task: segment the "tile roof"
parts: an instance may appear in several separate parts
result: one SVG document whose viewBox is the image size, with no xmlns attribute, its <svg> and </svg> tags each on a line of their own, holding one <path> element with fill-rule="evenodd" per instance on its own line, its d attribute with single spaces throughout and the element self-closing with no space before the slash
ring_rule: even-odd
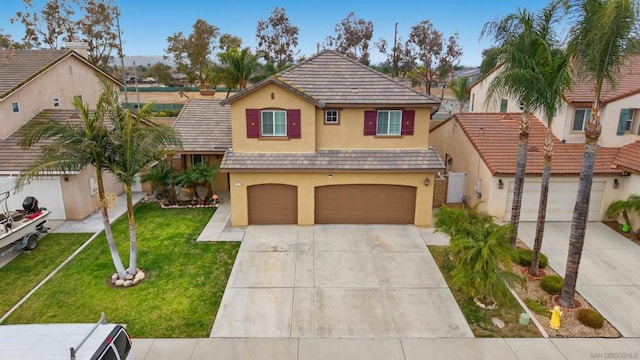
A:
<svg viewBox="0 0 640 360">
<path fill-rule="evenodd" d="M 0 50 L 0 100 L 6 97 L 24 84 L 60 61 L 69 56 L 75 56 L 80 60 L 104 76 L 119 84 L 119 80 L 104 72 L 90 63 L 83 57 L 79 55 L 74 51 L 69 49 L 63 50 Z"/>
<path fill-rule="evenodd" d="M 23 127 L 5 139 L 0 139 L 0 166 L 0 172 L 25 171 L 32 165 L 33 160 L 40 156 L 41 150 L 43 145 L 50 144 L 52 140 L 44 140 L 29 148 L 25 149 L 18 145 L 21 140 L 24 133 Z M 78 112 L 74 110 L 44 110 L 33 118 L 36 119 L 47 119 L 60 122 L 73 121 L 79 121 L 79 119 L 71 119 L 72 115 Z"/>
<path fill-rule="evenodd" d="M 619 152 L 614 161 L 614 164 L 630 171 L 640 172 L 640 140 L 626 145 L 622 147 Z"/>
<path fill-rule="evenodd" d="M 231 116 L 229 107 L 224 107 L 220 105 L 221 100 L 195 99 L 191 99 L 185 105 L 178 116 L 173 126 L 176 131 L 180 134 L 183 144 L 183 150 L 180 152 L 220 152 L 224 151 L 232 146 L 231 128 Z"/>
<path fill-rule="evenodd" d="M 323 104 L 332 105 L 389 105 L 436 106 L 441 102 L 434 97 L 420 92 L 332 50 L 324 50 L 318 54 L 257 84 L 253 87 L 243 91 L 224 101 L 223 104 L 229 103 L 260 87 L 267 81 L 277 81 L 315 100 L 321 108 Z"/>
<path fill-rule="evenodd" d="M 459 113 L 451 120 L 459 124 L 493 175 L 510 175 L 515 174 L 519 136 L 520 113 Z M 581 167 L 584 145 L 576 143 L 562 143 L 558 138 L 553 136 L 554 150 L 551 171 L 553 175 L 579 175 Z M 542 175 L 544 161 L 542 151 L 547 128 L 533 115 L 531 121 L 526 171 L 527 175 Z M 621 170 L 614 167 L 613 162 L 620 148 L 613 148 L 599 147 L 597 151 L 594 174 L 620 174 Z"/>
<path fill-rule="evenodd" d="M 240 153 L 229 150 L 225 155 L 221 167 L 224 170 L 242 171 L 263 170 L 293 171 L 316 170 L 340 170 L 363 171 L 435 171 L 444 169 L 443 163 L 435 150 L 431 149 L 383 150 L 319 150 L 314 153 Z"/>
<path fill-rule="evenodd" d="M 617 79 L 614 89 L 607 80 L 603 85 L 601 99 L 603 105 L 621 98 L 640 93 L 640 54 L 628 55 L 628 57 L 621 67 Z M 593 80 L 586 78 L 587 79 L 575 78 L 573 88 L 570 92 L 565 93 L 565 99 L 570 103 L 592 103 L 595 97 L 594 84 Z"/>
</svg>

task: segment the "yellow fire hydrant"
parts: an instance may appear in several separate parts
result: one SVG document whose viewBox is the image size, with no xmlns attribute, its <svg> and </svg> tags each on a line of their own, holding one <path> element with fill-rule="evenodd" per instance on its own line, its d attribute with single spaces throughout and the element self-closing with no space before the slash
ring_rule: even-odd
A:
<svg viewBox="0 0 640 360">
<path fill-rule="evenodd" d="M 552 313 L 550 321 L 550 327 L 555 330 L 558 330 L 560 327 L 560 319 L 562 315 L 562 311 L 561 311 L 559 306 L 556 305 L 550 312 Z"/>
</svg>

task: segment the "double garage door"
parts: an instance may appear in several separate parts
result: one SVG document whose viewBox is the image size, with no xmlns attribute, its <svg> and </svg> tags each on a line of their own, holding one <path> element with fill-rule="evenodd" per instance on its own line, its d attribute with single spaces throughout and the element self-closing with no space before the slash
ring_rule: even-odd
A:
<svg viewBox="0 0 640 360">
<path fill-rule="evenodd" d="M 365 184 L 355 185 L 336 185 L 315 187 L 315 224 L 413 224 L 415 214 L 416 188 L 408 186 Z M 297 224 L 298 203 L 297 188 L 293 186 L 278 184 L 262 184 L 248 187 L 248 212 L 250 224 Z"/>
<path fill-rule="evenodd" d="M 576 200 L 578 185 L 578 178 L 573 181 L 550 181 L 546 217 L 546 221 L 571 221 Z M 520 221 L 537 221 L 539 205 L 541 181 L 535 181 L 525 180 L 523 192 L 523 198 L 521 208 Z M 594 181 L 592 185 L 588 218 L 589 221 L 598 221 L 601 202 L 605 182 L 601 181 Z M 509 194 L 507 200 L 505 216 L 504 220 L 510 220 L 514 186 L 514 182 L 510 182 L 509 187 Z"/>
</svg>

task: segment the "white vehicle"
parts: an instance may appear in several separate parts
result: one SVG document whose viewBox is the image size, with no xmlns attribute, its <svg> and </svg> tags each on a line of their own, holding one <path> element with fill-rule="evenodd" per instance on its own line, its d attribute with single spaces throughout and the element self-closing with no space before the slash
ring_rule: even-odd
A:
<svg viewBox="0 0 640 360">
<path fill-rule="evenodd" d="M 131 356 L 132 344 L 130 337 L 123 326 L 118 324 L 107 324 L 103 312 L 100 321 L 95 324 L 38 324 L 16 325 L 0 325 L 0 359 L 6 360 L 21 359 L 34 359 L 107 360 L 123 360 Z"/>
<path fill-rule="evenodd" d="M 9 211 L 7 202 L 11 192 L 15 187 L 15 178 L 2 178 L 0 181 L 0 248 L 13 244 L 13 248 L 32 250 L 36 247 L 39 239 L 46 231 L 45 224 L 51 212 L 46 209 L 38 207 L 38 200 L 30 196 L 26 197 L 23 203 L 23 209 L 14 211 Z"/>
</svg>

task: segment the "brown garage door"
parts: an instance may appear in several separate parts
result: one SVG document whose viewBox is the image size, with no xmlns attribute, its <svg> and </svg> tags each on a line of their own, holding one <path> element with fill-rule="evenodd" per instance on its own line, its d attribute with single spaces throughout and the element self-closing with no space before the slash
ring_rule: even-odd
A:
<svg viewBox="0 0 640 360">
<path fill-rule="evenodd" d="M 351 224 L 414 224 L 416 193 L 416 187 L 389 185 L 362 184 L 360 185 L 336 185 L 317 187 L 315 191 L 315 223 L 320 224 L 334 223 Z"/>
<path fill-rule="evenodd" d="M 248 219 L 250 224 L 297 224 L 297 188 L 293 186 L 278 184 L 263 184 L 248 187 Z"/>
</svg>

